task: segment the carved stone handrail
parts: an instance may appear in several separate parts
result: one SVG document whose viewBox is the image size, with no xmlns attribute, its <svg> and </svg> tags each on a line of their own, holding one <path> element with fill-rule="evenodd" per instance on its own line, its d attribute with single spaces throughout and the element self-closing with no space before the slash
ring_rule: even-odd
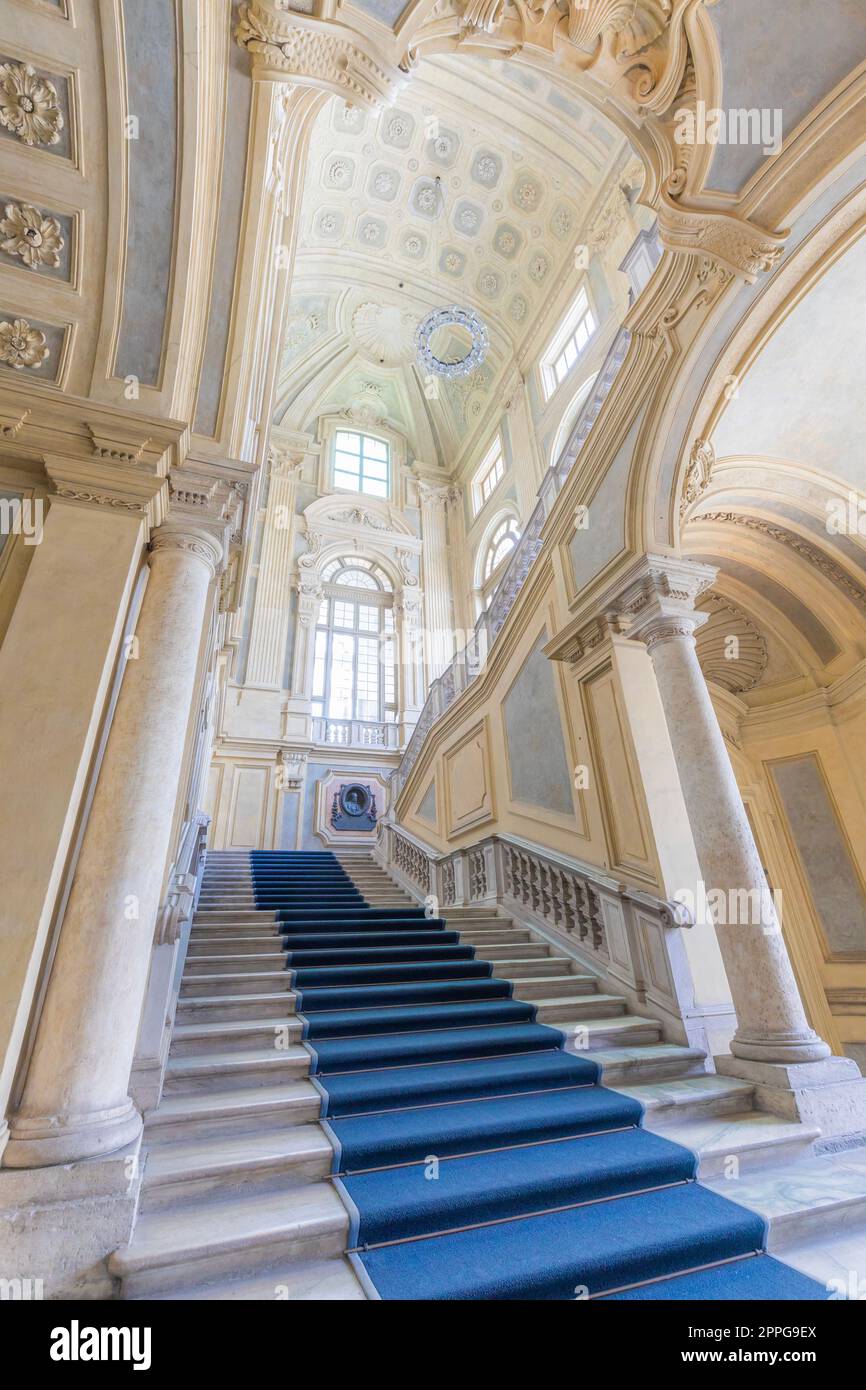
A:
<svg viewBox="0 0 866 1390">
<path fill-rule="evenodd" d="M 616 335 L 600 370 L 593 389 L 583 406 L 556 464 L 550 467 L 538 490 L 538 500 L 487 607 L 476 622 L 473 636 L 430 687 L 427 698 L 399 766 L 392 776 L 393 796 L 398 797 L 419 756 L 430 729 L 456 699 L 483 671 L 492 645 L 500 633 L 542 547 L 542 532 L 559 493 L 586 442 L 625 360 L 632 334 L 624 327 Z"/>
<path fill-rule="evenodd" d="M 193 916 L 200 892 L 205 862 L 207 835 L 211 818 L 203 812 L 195 812 L 183 829 L 177 859 L 171 873 L 168 886 L 157 921 L 155 939 L 156 945 L 177 943 L 184 926 Z"/>
<path fill-rule="evenodd" d="M 440 853 L 389 817 L 381 821 L 374 856 L 390 876 L 432 914 L 447 916 L 452 909 L 480 908 L 510 916 L 520 924 L 531 925 L 554 944 L 565 948 L 613 989 L 625 995 L 631 1009 L 662 1020 L 666 1036 L 704 1046 L 706 1041 L 694 1019 L 694 986 L 680 929 L 695 924 L 686 908 L 615 879 L 592 865 L 509 834 L 494 833 L 459 849 Z"/>
</svg>

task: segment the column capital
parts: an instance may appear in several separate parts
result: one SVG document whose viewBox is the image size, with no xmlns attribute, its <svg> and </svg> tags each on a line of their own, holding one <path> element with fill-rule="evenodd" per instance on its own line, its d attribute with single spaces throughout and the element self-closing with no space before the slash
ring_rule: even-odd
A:
<svg viewBox="0 0 866 1390">
<path fill-rule="evenodd" d="M 224 547 L 218 538 L 205 529 L 187 527 L 170 520 L 153 532 L 150 543 L 151 558 L 167 551 L 181 551 L 200 559 L 207 567 L 213 576 L 220 574 L 224 567 Z"/>
<path fill-rule="evenodd" d="M 418 487 L 422 506 L 445 509 L 450 505 L 456 504 L 461 496 L 460 490 L 451 484 L 431 483 L 419 478 Z"/>
<path fill-rule="evenodd" d="M 715 582 L 717 571 L 715 567 L 678 557 L 647 554 L 641 557 L 613 590 L 604 597 L 601 607 L 606 619 L 631 638 L 644 641 L 649 648 L 659 642 L 678 636 L 691 636 L 707 619 L 707 615 L 695 610 L 696 600 Z"/>
</svg>

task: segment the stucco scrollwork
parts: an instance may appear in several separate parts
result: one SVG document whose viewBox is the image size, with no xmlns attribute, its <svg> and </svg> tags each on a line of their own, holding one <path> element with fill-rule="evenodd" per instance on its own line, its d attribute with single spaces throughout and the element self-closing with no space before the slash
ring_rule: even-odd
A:
<svg viewBox="0 0 866 1390">
<path fill-rule="evenodd" d="M 701 496 L 709 485 L 712 469 L 715 463 L 715 454 L 712 444 L 707 440 L 700 438 L 695 440 L 691 452 L 684 482 L 682 499 L 680 505 L 680 516 L 683 517 L 688 510 Z"/>
</svg>

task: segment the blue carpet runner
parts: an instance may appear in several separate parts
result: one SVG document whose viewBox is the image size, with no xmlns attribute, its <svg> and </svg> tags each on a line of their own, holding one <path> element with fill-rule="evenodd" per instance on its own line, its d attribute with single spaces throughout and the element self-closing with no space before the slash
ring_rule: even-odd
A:
<svg viewBox="0 0 866 1390">
<path fill-rule="evenodd" d="M 615 1299 L 826 1300 L 827 1289 L 766 1254 L 764 1219 L 696 1182 L 697 1158 L 691 1151 L 643 1129 L 640 1103 L 600 1084 L 600 1069 L 589 1057 L 567 1054 L 561 1030 L 535 1022 L 535 1005 L 512 998 L 512 983 L 501 979 L 439 918 L 426 918 L 422 909 L 370 907 L 332 853 L 253 852 L 251 862 L 257 907 L 277 913 L 314 1082 L 322 1096 L 322 1121 L 334 1146 L 333 1177 L 350 1214 L 350 1258 L 370 1297 L 392 1300 Z"/>
</svg>

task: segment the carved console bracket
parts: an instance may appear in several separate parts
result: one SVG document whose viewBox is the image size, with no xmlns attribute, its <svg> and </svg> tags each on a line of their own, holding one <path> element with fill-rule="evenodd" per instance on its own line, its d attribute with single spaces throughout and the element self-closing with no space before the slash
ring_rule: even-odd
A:
<svg viewBox="0 0 866 1390">
<path fill-rule="evenodd" d="M 259 80 L 288 81 L 342 95 L 348 101 L 375 108 L 391 105 L 406 80 L 406 74 L 379 54 L 370 40 L 339 22 L 277 9 L 261 0 L 252 0 L 240 7 L 236 40 L 252 56 L 252 78 Z"/>
</svg>

